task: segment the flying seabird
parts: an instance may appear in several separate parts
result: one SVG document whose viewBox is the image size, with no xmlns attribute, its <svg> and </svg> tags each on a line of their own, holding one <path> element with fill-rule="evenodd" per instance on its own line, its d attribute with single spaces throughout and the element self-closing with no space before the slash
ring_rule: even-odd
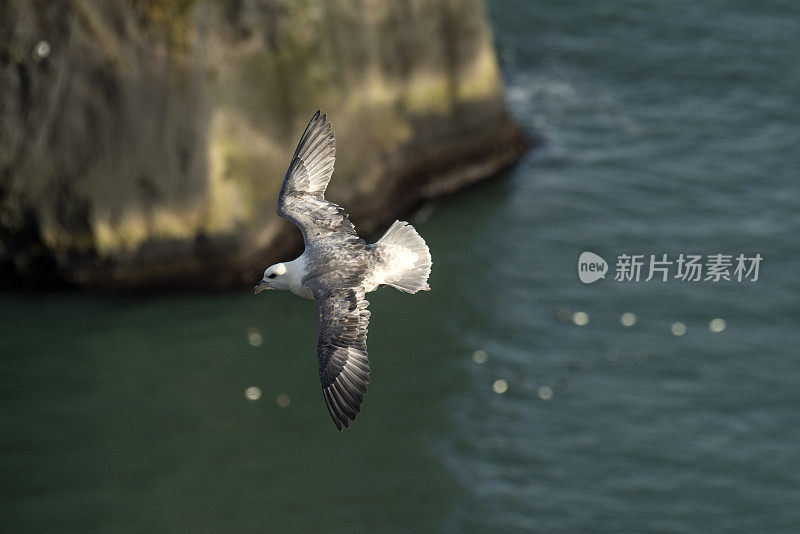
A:
<svg viewBox="0 0 800 534">
<path fill-rule="evenodd" d="M 330 122 L 318 110 L 303 133 L 284 179 L 278 200 L 277 213 L 301 229 L 305 243 L 304 253 L 295 260 L 275 264 L 265 270 L 263 278 L 255 288 L 255 293 L 273 289 L 288 290 L 301 297 L 315 300 L 318 318 L 318 366 L 324 398 L 329 412 L 338 430 L 349 426 L 359 412 L 370 378 L 366 341 L 370 313 L 365 295 L 385 284 L 407 293 L 429 290 L 428 280 L 432 263 L 429 250 L 424 240 L 409 223 L 396 220 L 376 243 L 368 244 L 357 233 L 347 214 L 340 206 L 325 200 L 324 193 L 334 171 L 335 151 L 334 134 Z"/>
</svg>

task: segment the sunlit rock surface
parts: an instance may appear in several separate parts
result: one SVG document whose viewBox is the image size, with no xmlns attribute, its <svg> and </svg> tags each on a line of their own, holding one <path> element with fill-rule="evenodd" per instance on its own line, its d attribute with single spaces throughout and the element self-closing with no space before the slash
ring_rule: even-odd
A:
<svg viewBox="0 0 800 534">
<path fill-rule="evenodd" d="M 509 117 L 484 7 L 479 0 L 353 1 L 254 1 L 130 0 L 119 2 L 9 0 L 0 4 L 0 282 L 5 287 L 75 286 L 101 290 L 157 290 L 163 288 L 226 288 L 253 283 L 263 266 L 300 250 L 300 233 L 274 214 L 279 185 L 301 131 L 316 108 L 327 112 L 335 127 L 338 148 L 336 171 L 327 196 L 347 207 L 361 234 L 369 234 L 422 202 L 492 175 L 513 163 L 525 149 L 525 138 Z"/>
</svg>

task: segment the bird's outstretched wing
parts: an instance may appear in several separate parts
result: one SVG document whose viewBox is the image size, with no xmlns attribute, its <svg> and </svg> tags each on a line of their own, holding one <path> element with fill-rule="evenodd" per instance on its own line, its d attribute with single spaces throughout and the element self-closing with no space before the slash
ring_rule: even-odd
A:
<svg viewBox="0 0 800 534">
<path fill-rule="evenodd" d="M 318 363 L 324 398 L 329 412 L 337 428 L 348 427 L 359 412 L 369 381 L 370 368 L 368 359 L 366 343 L 368 325 L 370 313 L 367 309 L 369 303 L 364 297 L 364 290 L 358 287 L 348 288 L 325 289 L 324 283 L 309 283 L 314 293 L 318 314 Z"/>
<path fill-rule="evenodd" d="M 304 131 L 284 179 L 280 193 L 277 212 L 300 228 L 307 243 L 334 233 L 357 234 L 346 213 L 341 207 L 324 199 L 324 194 L 333 172 L 335 159 L 335 144 L 333 130 L 325 115 L 317 111 Z"/>
</svg>

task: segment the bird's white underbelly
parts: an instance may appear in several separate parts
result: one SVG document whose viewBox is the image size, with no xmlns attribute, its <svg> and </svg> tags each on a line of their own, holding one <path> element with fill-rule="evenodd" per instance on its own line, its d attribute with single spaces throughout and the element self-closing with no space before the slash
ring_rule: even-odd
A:
<svg viewBox="0 0 800 534">
<path fill-rule="evenodd" d="M 418 255 L 405 247 L 397 246 L 388 246 L 383 249 L 382 254 L 382 262 L 373 269 L 366 277 L 364 283 L 365 292 L 371 292 L 406 271 L 412 268 L 419 259 Z"/>
<path fill-rule="evenodd" d="M 368 293 L 373 291 L 377 289 L 380 285 L 379 283 L 375 283 L 374 279 L 370 278 L 366 278 L 364 284 L 364 289 L 365 293 Z"/>
<path fill-rule="evenodd" d="M 312 291 L 308 288 L 304 286 L 300 286 L 299 288 L 292 288 L 291 291 L 298 296 L 308 299 L 313 299 L 314 297 Z"/>
<path fill-rule="evenodd" d="M 311 290 L 302 283 L 308 272 L 306 251 L 300 257 L 286 264 L 287 268 L 287 273 L 290 283 L 289 288 L 292 293 L 303 298 L 310 299 L 314 298 Z"/>
</svg>

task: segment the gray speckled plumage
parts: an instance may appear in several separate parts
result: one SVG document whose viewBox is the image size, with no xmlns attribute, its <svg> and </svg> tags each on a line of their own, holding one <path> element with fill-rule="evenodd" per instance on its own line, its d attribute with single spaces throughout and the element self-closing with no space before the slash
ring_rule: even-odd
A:
<svg viewBox="0 0 800 534">
<path fill-rule="evenodd" d="M 359 412 L 370 380 L 370 365 L 367 353 L 366 340 L 370 314 L 364 294 L 386 283 L 411 294 L 426 288 L 431 264 L 430 255 L 424 241 L 409 224 L 397 221 L 377 243 L 368 246 L 357 234 L 347 215 L 340 206 L 325 200 L 324 193 L 333 172 L 335 157 L 335 142 L 331 125 L 318 110 L 305 129 L 283 182 L 278 202 L 278 214 L 294 223 L 303 233 L 306 247 L 303 255 L 294 262 L 302 272 L 298 287 L 290 289 L 304 297 L 309 290 L 315 301 L 318 313 L 318 364 L 324 398 L 331 417 L 339 430 L 349 426 Z M 266 272 L 264 284 L 269 287 Z M 288 266 L 280 274 L 287 273 Z"/>
<path fill-rule="evenodd" d="M 326 121 L 326 116 L 317 111 L 302 135 L 282 185 L 278 203 L 278 214 L 294 223 L 302 232 L 307 245 L 314 245 L 322 239 L 337 236 L 341 238 L 348 236 L 358 237 L 354 227 L 341 207 L 324 199 L 324 193 L 333 172 L 335 159 L 335 141 L 331 123 Z"/>
</svg>

